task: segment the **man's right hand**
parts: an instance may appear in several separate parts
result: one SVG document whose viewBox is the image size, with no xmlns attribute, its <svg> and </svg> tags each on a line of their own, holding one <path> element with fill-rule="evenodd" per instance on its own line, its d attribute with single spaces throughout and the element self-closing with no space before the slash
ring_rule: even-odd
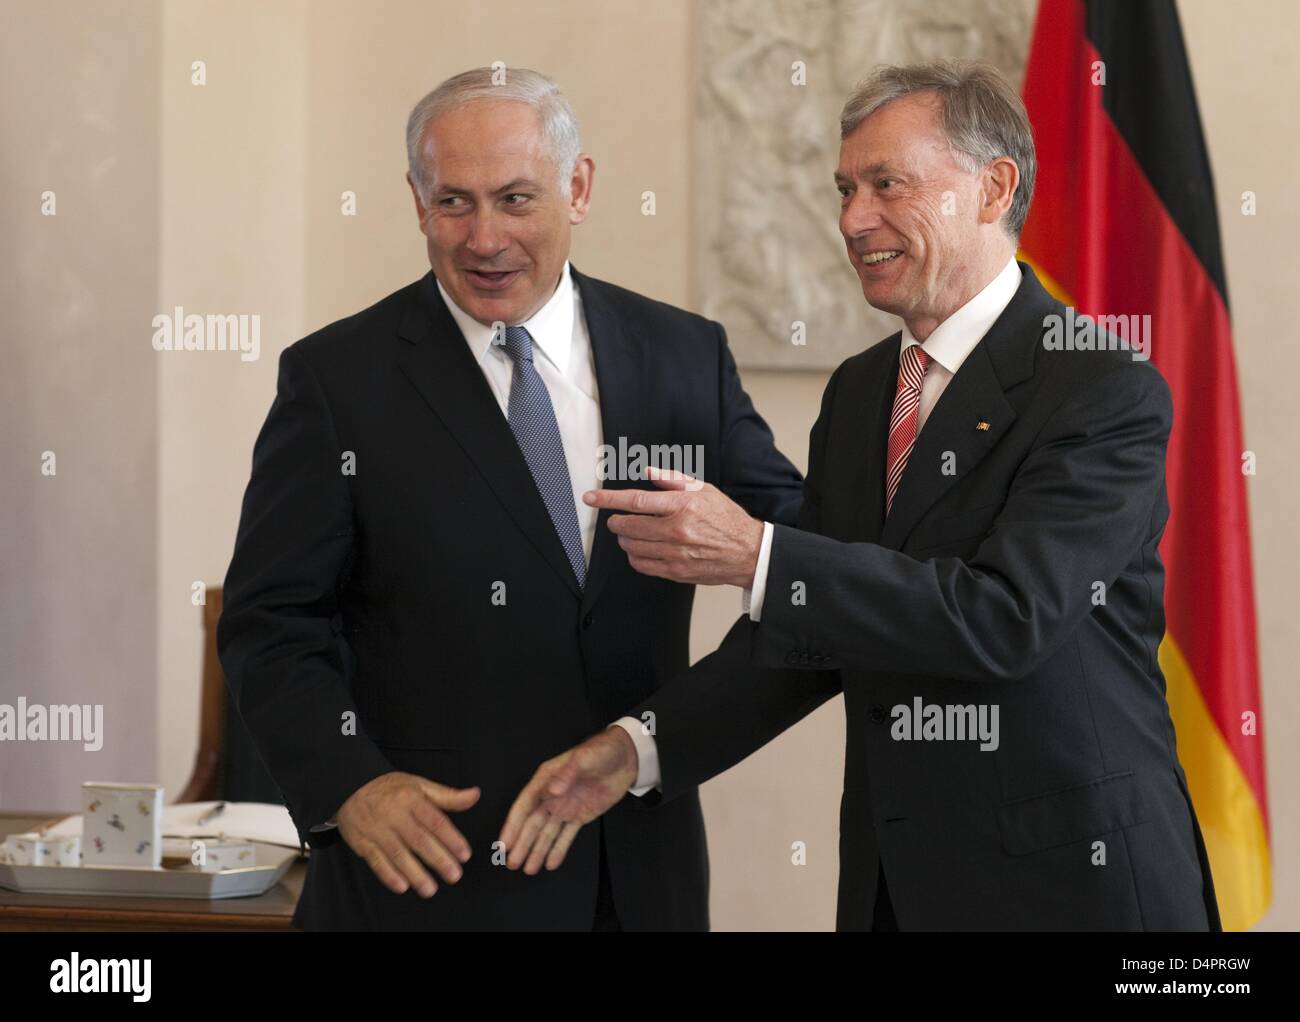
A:
<svg viewBox="0 0 1300 1022">
<path fill-rule="evenodd" d="M 351 795 L 336 813 L 341 836 L 358 856 L 362 858 L 385 886 L 399 895 L 413 887 L 422 898 L 433 897 L 438 885 L 420 862 L 436 871 L 447 883 L 455 884 L 462 875 L 461 864 L 470 859 L 471 847 L 446 814 L 467 810 L 477 802 L 481 791 L 476 787 L 458 790 L 410 773 L 395 771 L 374 778 Z"/>
<path fill-rule="evenodd" d="M 558 870 L 582 825 L 588 824 L 623 799 L 638 777 L 639 760 L 634 741 L 617 723 L 579 745 L 542 764 L 513 803 L 499 839 L 508 852 L 506 866 L 513 870 L 523 867 L 526 874 L 535 875 L 545 865 L 548 870 Z"/>
</svg>

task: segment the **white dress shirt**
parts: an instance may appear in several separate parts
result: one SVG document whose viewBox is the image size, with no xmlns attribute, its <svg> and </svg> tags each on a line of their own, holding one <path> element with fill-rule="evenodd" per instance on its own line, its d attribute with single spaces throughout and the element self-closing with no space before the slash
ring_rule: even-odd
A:
<svg viewBox="0 0 1300 1022">
<path fill-rule="evenodd" d="M 567 260 L 553 296 L 529 319 L 521 324 L 532 336 L 535 367 L 550 396 L 564 448 L 586 560 L 590 563 L 598 512 L 581 499 L 584 492 L 598 488 L 598 465 L 602 431 L 596 374 L 591 344 L 578 290 L 573 284 Z M 515 362 L 504 349 L 504 335 L 493 345 L 493 327 L 481 323 L 459 308 L 439 282 L 438 288 L 500 406 L 503 415 L 507 415 Z"/>
<path fill-rule="evenodd" d="M 931 360 L 923 379 L 918 418 L 918 435 L 946 387 L 969 355 L 1010 303 L 1021 283 L 1022 273 L 1013 255 L 1002 270 L 977 294 L 936 327 L 923 343 L 916 340 L 904 322 L 899 352 L 919 343 Z M 660 783 L 656 743 L 652 735 L 643 734 L 641 723 L 634 718 L 626 717 L 616 722 L 627 731 L 637 748 L 640 764 L 633 794 L 640 796 Z M 744 592 L 743 603 L 752 621 L 760 622 L 774 531 L 773 523 L 765 522 L 753 588 Z"/>
</svg>

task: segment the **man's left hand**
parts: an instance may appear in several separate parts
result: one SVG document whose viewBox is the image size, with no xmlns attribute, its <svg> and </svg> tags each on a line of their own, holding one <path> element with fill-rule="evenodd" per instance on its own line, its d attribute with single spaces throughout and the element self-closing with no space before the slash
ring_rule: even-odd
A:
<svg viewBox="0 0 1300 1022">
<path fill-rule="evenodd" d="M 685 583 L 752 588 L 764 530 L 762 524 L 715 487 L 675 471 L 650 467 L 646 474 L 660 490 L 606 489 L 587 491 L 582 497 L 589 506 L 631 513 L 611 515 L 607 523 L 639 573 Z"/>
</svg>

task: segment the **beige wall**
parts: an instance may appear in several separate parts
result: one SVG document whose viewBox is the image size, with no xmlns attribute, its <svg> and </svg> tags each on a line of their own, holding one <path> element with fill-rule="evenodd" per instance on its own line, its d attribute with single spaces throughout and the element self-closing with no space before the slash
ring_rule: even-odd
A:
<svg viewBox="0 0 1300 1022">
<path fill-rule="evenodd" d="M 157 619 L 153 603 L 158 493 L 156 364 L 147 329 L 157 303 L 159 139 L 156 93 L 160 46 L 160 5 L 156 2 L 85 4 L 47 1 L 4 4 L 4 31 L 0 32 L 0 136 L 4 138 L 0 173 L 0 497 L 0 702 L 104 704 L 104 745 L 97 753 L 64 743 L 0 744 L 0 808 L 55 808 L 79 805 L 79 783 L 89 779 L 146 781 L 155 777 Z M 41 215 L 42 193 L 54 192 L 55 216 Z M 54 453 L 54 476 L 40 472 L 45 451 Z"/>
<path fill-rule="evenodd" d="M 221 584 L 228 563 L 254 439 L 274 393 L 278 351 L 308 330 L 303 301 L 309 261 L 304 259 L 306 130 L 305 0 L 229 3 L 188 1 L 163 6 L 163 50 L 158 75 L 162 124 L 158 309 L 261 315 L 261 358 L 249 362 L 230 352 L 174 352 L 157 354 L 157 460 L 159 473 L 156 599 L 159 639 L 157 651 L 158 775 L 169 794 L 178 795 L 189 775 L 196 749 L 199 696 L 197 681 L 202 654 L 201 611 L 192 602 L 193 583 Z M 205 62 L 206 85 L 191 84 L 193 62 Z"/>
<path fill-rule="evenodd" d="M 30 481 L 4 489 L 3 691 L 52 700 L 90 690 L 89 676 L 132 723 L 131 738 L 93 760 L 95 772 L 151 770 L 174 793 L 188 776 L 194 749 L 200 633 L 192 581 L 220 582 L 228 561 L 253 439 L 271 400 L 278 351 L 308 331 L 367 305 L 425 272 L 427 265 L 404 182 L 403 122 L 411 104 L 448 73 L 495 60 L 545 69 L 560 79 L 576 108 L 597 167 L 593 216 L 576 232 L 574 262 L 590 273 L 692 308 L 690 156 L 692 13 L 689 3 L 581 2 L 460 4 L 450 20 L 441 4 L 404 0 L 364 6 L 331 0 L 188 2 L 125 5 L 98 24 L 71 12 L 82 5 L 21 2 L 17 31 L 3 36 L 6 133 L 32 158 L 4 163 L 7 241 L 21 272 L 4 281 L 6 373 L 0 375 L 6 428 L 5 478 Z M 1300 706 L 1287 669 L 1300 658 L 1289 573 L 1300 560 L 1289 518 L 1300 494 L 1288 460 L 1290 402 L 1281 388 L 1300 373 L 1300 355 L 1284 330 L 1300 316 L 1289 254 L 1300 220 L 1289 181 L 1300 161 L 1289 110 L 1300 12 L 1284 0 L 1254 3 L 1251 16 L 1211 0 L 1184 0 L 1181 8 L 1217 180 L 1249 445 L 1260 459 L 1251 494 L 1276 866 L 1276 906 L 1265 927 L 1300 927 L 1300 817 L 1295 806 Z M 829 928 L 833 923 L 844 718 L 838 699 L 706 788 L 716 929 Z M 225 353 L 155 354 L 148 349 L 148 316 L 178 304 L 189 310 L 262 314 L 262 358 L 247 364 Z M 747 372 L 745 383 L 788 454 L 801 466 L 825 373 Z M 63 805 L 87 769 L 69 757 L 24 749 L 0 780 L 0 805 Z M 707 653 L 739 611 L 736 590 L 700 591 L 692 653 Z M 57 235 L 32 215 L 34 195 L 68 172 Z M 63 206 L 110 174 L 123 214 Z M 33 450 L 62 449 L 59 498 L 38 489 Z M 1260 216 L 1242 218 L 1235 198 L 1246 188 L 1259 193 Z M 54 94 L 77 116 L 49 117 L 40 106 Z M 207 61 L 208 85 L 190 85 L 191 61 Z M 641 192 L 656 191 L 658 216 L 640 216 Z M 340 215 L 342 191 L 356 191 L 359 216 Z M 790 865 L 792 842 L 807 843 L 808 866 Z M 90 158 L 72 141 L 89 133 L 98 146 Z M 135 46 L 133 61 L 105 56 Z M 69 79 L 69 65 L 99 77 Z"/>
</svg>

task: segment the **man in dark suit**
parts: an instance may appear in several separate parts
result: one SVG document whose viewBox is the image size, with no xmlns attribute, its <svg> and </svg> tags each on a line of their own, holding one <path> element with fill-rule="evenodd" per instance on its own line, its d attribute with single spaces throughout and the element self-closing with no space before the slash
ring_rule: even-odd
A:
<svg viewBox="0 0 1300 1022">
<path fill-rule="evenodd" d="M 651 816 L 626 807 L 607 816 L 599 829 L 568 832 L 574 868 L 536 880 L 508 870 L 493 843 L 511 800 L 537 763 L 625 712 L 686 666 L 693 587 L 637 574 L 578 494 L 595 486 L 633 485 L 645 463 L 692 468 L 755 514 L 793 522 L 802 484 L 743 390 L 719 325 L 581 274 L 567 264 L 571 231 L 587 214 L 594 164 L 580 149 L 572 111 L 549 78 L 517 68 L 501 79 L 488 68 L 451 78 L 415 107 L 408 128 L 409 179 L 433 272 L 375 304 L 290 346 L 281 356 L 277 396 L 256 444 L 219 630 L 220 656 L 240 711 L 312 855 L 295 922 L 312 929 L 708 929 L 708 864 L 701 808 L 693 791 Z"/>
<path fill-rule="evenodd" d="M 664 491 L 587 494 L 591 505 L 631 512 L 609 519 L 635 569 L 665 579 L 742 585 L 752 590 L 751 612 L 733 627 L 720 649 L 631 711 L 654 728 L 609 730 L 543 765 L 513 807 L 503 834 L 511 864 L 564 861 L 551 834 L 623 801 L 629 784 L 656 786 L 643 800 L 648 817 L 761 746 L 837 693 L 845 696 L 847 745 L 840 827 L 839 929 L 1218 929 L 1219 921 L 1206 853 L 1177 754 L 1157 652 L 1164 630 L 1159 542 L 1168 516 L 1163 463 L 1172 414 L 1168 387 L 1140 349 L 1076 350 L 1057 342 L 1068 312 L 1013 255 L 1032 191 L 1035 158 L 1029 126 L 1017 94 L 991 68 L 967 63 L 881 69 L 850 98 L 841 120 L 840 228 L 867 301 L 902 317 L 904 330 L 843 363 L 829 381 L 812 435 L 805 498 L 796 528 L 756 521 L 715 489 L 664 479 Z"/>
</svg>

